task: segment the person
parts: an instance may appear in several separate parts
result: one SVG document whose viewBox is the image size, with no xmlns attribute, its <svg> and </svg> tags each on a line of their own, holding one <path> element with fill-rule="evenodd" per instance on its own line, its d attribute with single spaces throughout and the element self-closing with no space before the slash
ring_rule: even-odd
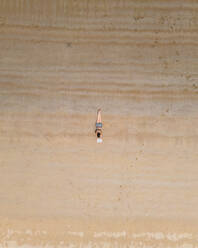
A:
<svg viewBox="0 0 198 248">
<path fill-rule="evenodd" d="M 95 126 L 96 126 L 95 132 L 97 137 L 97 143 L 102 143 L 102 126 L 101 113 L 101 109 L 98 109 L 97 113 L 97 117 Z"/>
</svg>

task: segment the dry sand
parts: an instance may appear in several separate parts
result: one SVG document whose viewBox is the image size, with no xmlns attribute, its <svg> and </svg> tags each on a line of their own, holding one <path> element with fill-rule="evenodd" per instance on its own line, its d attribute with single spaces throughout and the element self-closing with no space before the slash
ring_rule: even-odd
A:
<svg viewBox="0 0 198 248">
<path fill-rule="evenodd" d="M 198 81 L 198 1 L 188 0 L 145 1 L 113 0 L 78 0 L 74 1 L 56 0 L 0 0 L 0 247 L 82 247 L 95 247 L 194 248 L 198 247 Z M 102 107 L 102 115 L 104 127 L 104 141 L 102 145 L 97 145 L 94 133 L 94 125 L 97 107 Z"/>
</svg>

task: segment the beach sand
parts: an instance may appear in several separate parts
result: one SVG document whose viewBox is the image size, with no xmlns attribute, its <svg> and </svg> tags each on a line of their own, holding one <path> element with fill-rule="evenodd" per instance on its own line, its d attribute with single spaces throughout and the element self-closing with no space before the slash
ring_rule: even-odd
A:
<svg viewBox="0 0 198 248">
<path fill-rule="evenodd" d="M 198 1 L 188 0 L 133 1 L 125 0 L 79 0 L 73 1 L 55 0 L 0 0 L 0 247 L 61 247 L 82 247 L 181 248 L 198 248 L 198 78 Z M 97 108 L 102 108 L 103 134 L 103 144 L 97 144 L 94 129 Z"/>
</svg>

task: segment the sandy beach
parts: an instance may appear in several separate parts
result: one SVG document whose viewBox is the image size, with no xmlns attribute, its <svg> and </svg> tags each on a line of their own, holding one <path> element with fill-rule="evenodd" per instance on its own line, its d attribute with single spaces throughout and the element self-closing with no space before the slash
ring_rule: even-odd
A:
<svg viewBox="0 0 198 248">
<path fill-rule="evenodd" d="M 0 0 L 0 248 L 29 247 L 51 248 L 55 247 L 86 248 L 114 247 L 147 248 L 198 248 L 198 58 L 198 1 L 194 0 L 131 0 L 77 0 L 73 1 L 59 0 Z M 103 134 L 103 144 L 97 144 L 94 132 L 97 108 L 102 108 Z"/>
</svg>

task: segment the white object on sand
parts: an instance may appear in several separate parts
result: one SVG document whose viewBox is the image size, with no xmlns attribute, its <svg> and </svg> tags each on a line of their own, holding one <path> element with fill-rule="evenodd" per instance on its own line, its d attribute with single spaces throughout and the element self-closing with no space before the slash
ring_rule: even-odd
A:
<svg viewBox="0 0 198 248">
<path fill-rule="evenodd" d="M 102 143 L 102 139 L 101 138 L 97 138 L 97 143 Z"/>
</svg>

